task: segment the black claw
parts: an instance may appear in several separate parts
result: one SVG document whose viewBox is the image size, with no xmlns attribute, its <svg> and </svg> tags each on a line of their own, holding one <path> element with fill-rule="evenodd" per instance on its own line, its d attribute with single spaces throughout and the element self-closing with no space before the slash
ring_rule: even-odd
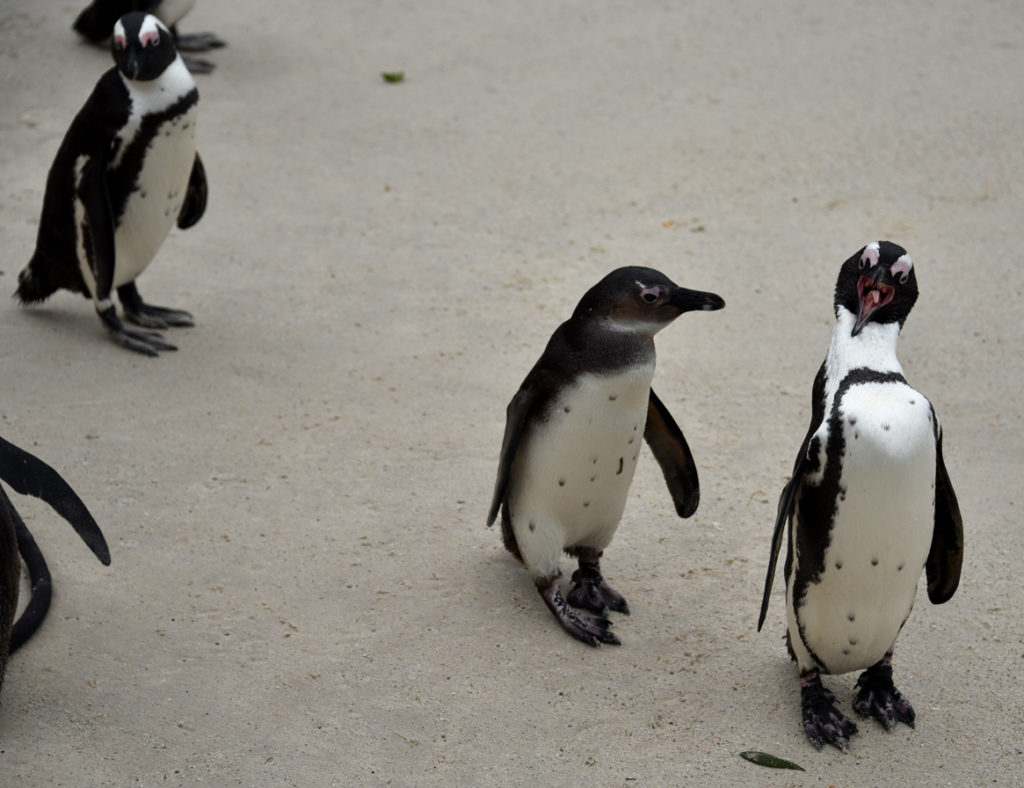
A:
<svg viewBox="0 0 1024 788">
<path fill-rule="evenodd" d="M 844 751 L 848 749 L 850 736 L 857 732 L 856 724 L 843 715 L 834 705 L 835 696 L 824 687 L 818 674 L 814 673 L 801 677 L 801 694 L 803 726 L 810 743 L 819 751 L 825 743 L 829 743 Z"/>
<path fill-rule="evenodd" d="M 568 633 L 579 640 L 591 646 L 596 646 L 602 643 L 612 645 L 621 645 L 621 641 L 610 630 L 611 622 L 603 616 L 594 617 L 581 614 L 567 603 L 561 594 L 556 577 L 552 579 L 544 579 L 537 582 L 538 589 L 548 607 Z"/>
<path fill-rule="evenodd" d="M 908 700 L 893 684 L 890 658 L 887 656 L 861 674 L 855 685 L 858 691 L 853 703 L 854 709 L 863 717 L 874 717 L 889 731 L 893 730 L 900 721 L 914 728 L 916 715 Z"/>
<path fill-rule="evenodd" d="M 600 572 L 598 562 L 580 560 L 579 568 L 573 574 L 571 579 L 574 585 L 568 596 L 569 603 L 575 607 L 589 610 L 603 615 L 609 610 L 629 615 L 629 608 L 626 600 L 605 581 Z"/>
</svg>

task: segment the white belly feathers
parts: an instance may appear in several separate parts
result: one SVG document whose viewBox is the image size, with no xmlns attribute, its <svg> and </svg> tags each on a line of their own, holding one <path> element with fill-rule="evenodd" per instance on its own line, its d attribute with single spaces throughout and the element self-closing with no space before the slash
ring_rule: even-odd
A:
<svg viewBox="0 0 1024 788">
<path fill-rule="evenodd" d="M 653 363 L 619 375 L 583 375 L 574 387 L 567 389 L 554 405 L 546 423 L 536 428 L 519 451 L 512 473 L 512 494 L 510 498 L 513 527 L 523 560 L 530 569 L 549 576 L 557 570 L 557 561 L 564 548 L 581 545 L 601 550 L 609 544 L 621 518 L 643 440 L 653 369 Z"/>
<path fill-rule="evenodd" d="M 809 584 L 797 614 L 807 644 L 831 672 L 840 673 L 863 668 L 877 661 L 890 650 L 914 602 L 918 582 L 928 554 L 934 525 L 935 444 L 930 404 L 925 397 L 905 384 L 893 383 L 853 385 L 844 395 L 840 407 L 845 444 L 840 477 L 840 494 L 820 582 Z M 802 663 L 806 658 L 798 644 L 794 644 Z"/>
</svg>

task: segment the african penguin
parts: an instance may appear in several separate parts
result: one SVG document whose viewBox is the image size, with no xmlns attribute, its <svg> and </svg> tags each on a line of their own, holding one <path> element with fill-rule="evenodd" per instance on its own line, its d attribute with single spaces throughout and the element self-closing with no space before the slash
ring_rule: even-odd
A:
<svg viewBox="0 0 1024 788">
<path fill-rule="evenodd" d="M 8 654 L 22 645 L 40 626 L 49 608 L 52 590 L 50 573 L 39 548 L 4 490 L 0 486 L 0 689 L 2 685 Z M 67 520 L 104 565 L 110 565 L 110 555 L 102 532 L 85 505 L 63 478 L 52 467 L 0 437 L 0 479 L 17 492 L 42 499 Z M 18 620 L 14 621 L 20 589 L 20 568 L 19 551 L 27 567 L 32 590 L 30 601 Z"/>
<path fill-rule="evenodd" d="M 891 731 L 899 721 L 914 727 L 915 712 L 893 683 L 891 661 L 896 637 L 910 614 L 922 569 L 927 572 L 929 600 L 937 605 L 951 599 L 959 583 L 964 538 L 958 504 L 943 461 L 941 429 L 930 401 L 908 384 L 896 355 L 898 335 L 919 293 L 912 258 L 898 245 L 884 241 L 869 244 L 849 258 L 840 269 L 834 297 L 835 323 L 828 352 L 813 384 L 811 423 L 796 460 L 793 474 L 780 496 L 758 628 L 764 623 L 785 523 L 790 522 L 785 567 L 788 647 L 799 669 L 804 730 L 816 749 L 826 742 L 845 750 L 857 726 L 836 708 L 834 695 L 823 686 L 820 676 L 865 669 L 858 679 L 853 707 L 862 717 L 873 716 Z"/>
<path fill-rule="evenodd" d="M 225 46 L 225 42 L 219 36 L 210 32 L 186 35 L 178 34 L 177 23 L 195 6 L 195 0 L 95 0 L 78 15 L 73 25 L 74 30 L 92 43 L 101 45 L 110 37 L 112 27 L 121 16 L 136 11 L 153 14 L 168 27 L 174 37 L 177 49 L 182 52 L 197 52 Z M 209 60 L 185 57 L 186 66 L 194 73 L 211 73 L 215 66 Z"/>
<path fill-rule="evenodd" d="M 621 643 L 609 629 L 608 610 L 629 613 L 625 599 L 602 579 L 599 562 L 621 519 L 643 438 L 647 440 L 664 473 L 679 516 L 692 516 L 700 498 L 694 459 L 679 427 L 650 386 L 655 370 L 654 335 L 685 311 L 722 309 L 724 302 L 718 295 L 680 288 L 659 271 L 638 266 L 613 270 L 582 297 L 571 318 L 557 328 L 542 355 L 509 404 L 494 493 L 487 522 L 491 526 L 501 508 L 503 544 L 529 570 L 545 603 L 569 634 L 590 645 Z M 559 556 L 564 551 L 579 559 L 567 603 L 559 588 Z M 573 608 L 587 609 L 597 616 L 584 615 Z"/>
<path fill-rule="evenodd" d="M 194 325 L 189 312 L 145 304 L 134 282 L 151 261 L 174 224 L 185 230 L 201 218 L 208 198 L 205 171 L 194 146 L 198 95 L 193 79 L 176 51 L 168 29 L 154 16 L 135 12 L 119 19 L 113 28 L 112 47 L 116 66 L 105 73 L 67 131 L 48 175 L 35 253 L 20 275 L 16 294 L 23 304 L 41 301 L 61 287 L 91 297 L 103 323 L 118 344 L 150 356 L 175 348 L 156 332 L 127 330 L 119 319 L 111 298 L 111 288 L 116 289 L 127 320 L 148 328 Z"/>
</svg>

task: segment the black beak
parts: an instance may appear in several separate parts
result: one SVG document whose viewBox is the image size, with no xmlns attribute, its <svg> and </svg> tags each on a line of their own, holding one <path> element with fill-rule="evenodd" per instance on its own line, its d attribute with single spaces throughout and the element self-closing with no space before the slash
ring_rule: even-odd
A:
<svg viewBox="0 0 1024 788">
<path fill-rule="evenodd" d="M 691 311 L 713 311 L 721 309 L 726 305 L 721 297 L 714 293 L 692 290 L 678 286 L 674 291 L 669 303 L 675 306 L 681 313 Z"/>
</svg>

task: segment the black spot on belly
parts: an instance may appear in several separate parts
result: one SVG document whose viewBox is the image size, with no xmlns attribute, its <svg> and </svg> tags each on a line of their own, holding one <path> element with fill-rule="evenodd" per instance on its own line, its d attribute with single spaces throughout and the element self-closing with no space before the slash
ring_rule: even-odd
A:
<svg viewBox="0 0 1024 788">
<path fill-rule="evenodd" d="M 876 556 L 871 559 L 871 564 L 872 566 L 876 566 L 879 564 L 879 560 Z"/>
<path fill-rule="evenodd" d="M 914 405 L 916 404 L 916 400 L 914 399 L 910 399 L 909 402 L 910 405 Z"/>
<path fill-rule="evenodd" d="M 849 417 L 848 421 L 850 426 L 854 426 L 857 422 L 857 421 L 856 417 Z"/>
<path fill-rule="evenodd" d="M 854 431 L 854 440 L 858 440 L 859 438 L 859 432 Z"/>
<path fill-rule="evenodd" d="M 592 475 L 589 480 L 592 484 L 596 479 L 596 475 Z"/>
<path fill-rule="evenodd" d="M 636 423 L 633 428 L 633 430 L 635 433 L 638 429 L 638 425 Z"/>
<path fill-rule="evenodd" d="M 848 648 L 843 648 L 842 650 L 842 654 L 845 655 L 849 655 L 850 652 Z"/>
<path fill-rule="evenodd" d="M 528 525 L 528 527 L 531 532 L 535 531 L 536 526 L 535 522 L 531 520 Z"/>
<path fill-rule="evenodd" d="M 588 508 L 590 504 L 590 501 L 584 501 L 582 504 L 583 508 Z"/>
<path fill-rule="evenodd" d="M 563 410 L 565 413 L 569 413 L 571 410 L 572 409 L 568 406 L 565 406 L 564 405 Z"/>
<path fill-rule="evenodd" d="M 624 463 L 624 458 L 620 456 L 618 469 L 615 475 L 619 475 L 623 473 Z"/>
<path fill-rule="evenodd" d="M 566 481 L 563 477 L 558 480 L 558 484 L 560 487 L 564 487 L 566 483 Z"/>
<path fill-rule="evenodd" d="M 592 455 L 592 464 L 597 464 L 598 460 L 598 458 L 595 454 L 593 457 Z"/>
<path fill-rule="evenodd" d="M 843 565 L 842 561 L 841 560 L 837 560 L 834 565 L 837 570 L 841 570 Z"/>
<path fill-rule="evenodd" d="M 631 437 L 628 441 L 628 445 L 632 445 L 634 443 L 635 437 Z"/>
<path fill-rule="evenodd" d="M 890 425 L 885 423 L 884 422 L 881 426 L 883 431 L 890 431 Z"/>
<path fill-rule="evenodd" d="M 847 615 L 848 621 L 852 622 L 855 621 L 855 613 L 850 611 Z"/>
<path fill-rule="evenodd" d="M 856 646 L 858 641 L 857 640 L 853 638 L 849 638 L 848 641 L 850 646 Z"/>
<path fill-rule="evenodd" d="M 609 401 L 616 401 L 617 399 L 617 394 L 612 394 L 608 396 Z"/>
<path fill-rule="evenodd" d="M 141 199 L 145 199 L 148 193 L 144 190 L 139 190 L 139 195 Z"/>
</svg>

